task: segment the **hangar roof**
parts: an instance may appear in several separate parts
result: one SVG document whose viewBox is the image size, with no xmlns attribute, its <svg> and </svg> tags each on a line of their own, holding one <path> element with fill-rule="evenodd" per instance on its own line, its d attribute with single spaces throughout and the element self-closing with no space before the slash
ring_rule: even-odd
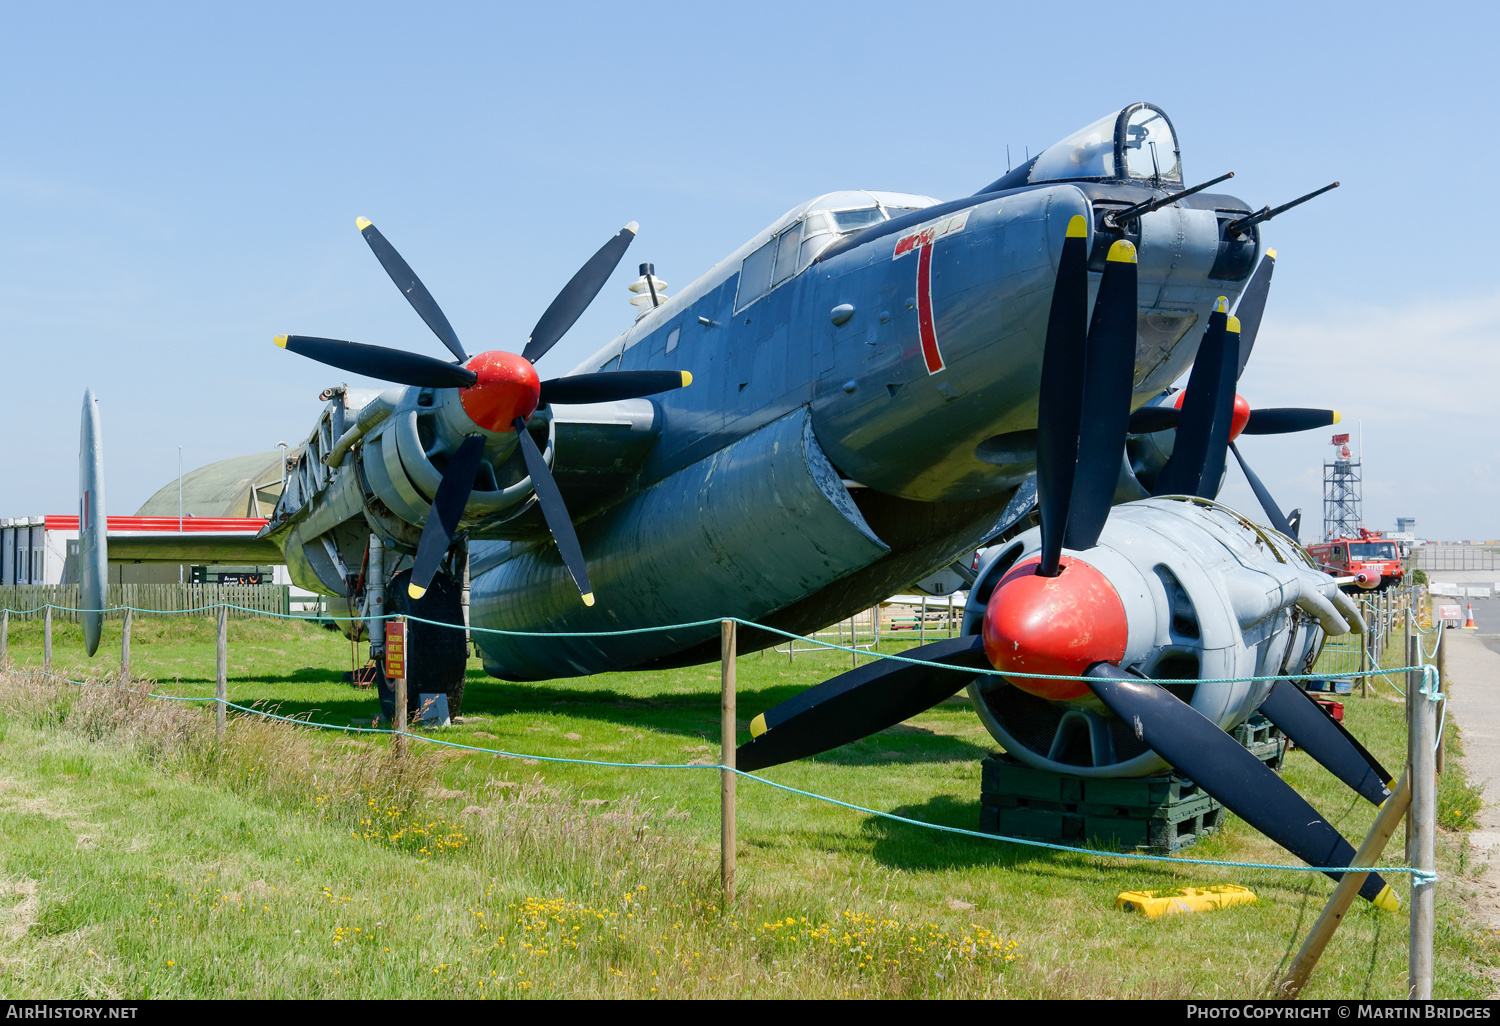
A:
<svg viewBox="0 0 1500 1026">
<path fill-rule="evenodd" d="M 269 517 L 278 500 L 282 488 L 281 452 L 277 451 L 237 457 L 213 463 L 184 474 L 182 481 L 182 513 L 196 517 Z M 159 490 L 136 512 L 136 516 L 176 517 L 178 513 L 178 481 L 174 479 Z M 288 451 L 288 458 L 297 456 L 297 449 Z"/>
</svg>

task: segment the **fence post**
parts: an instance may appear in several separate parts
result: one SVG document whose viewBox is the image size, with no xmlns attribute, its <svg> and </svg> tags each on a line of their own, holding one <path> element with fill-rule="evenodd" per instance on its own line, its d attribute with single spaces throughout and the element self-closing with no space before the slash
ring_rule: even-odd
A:
<svg viewBox="0 0 1500 1026">
<path fill-rule="evenodd" d="M 735 891 L 736 822 L 735 817 L 736 784 L 735 763 L 737 734 L 736 727 L 736 681 L 737 625 L 733 620 L 726 619 L 721 622 L 721 756 L 720 760 L 721 770 L 721 884 L 726 907 L 733 904 Z"/>
<path fill-rule="evenodd" d="M 1443 724 L 1447 700 L 1452 686 L 1447 674 L 1446 661 L 1447 646 L 1446 639 L 1446 621 L 1436 620 L 1438 638 L 1435 656 L 1440 686 L 1444 697 L 1437 710 L 1436 720 L 1439 725 Z M 1438 735 L 1434 764 L 1435 773 L 1440 776 L 1444 770 L 1446 740 L 1445 732 Z"/>
<path fill-rule="evenodd" d="M 947 623 L 946 637 L 952 638 L 954 629 L 954 596 L 951 591 L 948 596 Z"/>
<path fill-rule="evenodd" d="M 1409 747 L 1412 784 L 1412 804 L 1408 819 L 1410 825 L 1409 866 L 1431 873 L 1435 870 L 1436 788 L 1435 772 L 1436 702 L 1426 689 L 1423 673 L 1409 674 L 1408 704 L 1412 714 Z M 1429 878 L 1412 880 L 1410 912 L 1409 971 L 1409 999 L 1428 1000 L 1432 997 L 1435 918 L 1435 880 Z"/>
<path fill-rule="evenodd" d="M 51 603 L 46 603 L 44 617 L 44 645 L 43 662 L 45 671 L 50 671 L 52 662 L 52 635 L 53 609 Z"/>
<path fill-rule="evenodd" d="M 10 609 L 0 610 L 0 670 L 5 670 L 9 668 L 8 646 L 8 634 Z"/>
<path fill-rule="evenodd" d="M 1368 698 L 1368 677 L 1367 673 L 1370 669 L 1370 650 L 1374 643 L 1369 622 L 1370 618 L 1365 609 L 1361 609 L 1360 614 L 1364 622 L 1364 631 L 1359 638 L 1360 648 L 1360 658 L 1359 662 L 1361 697 Z"/>
<path fill-rule="evenodd" d="M 872 652 L 878 652 L 880 641 L 880 606 L 878 602 L 871 610 L 873 639 Z"/>
<path fill-rule="evenodd" d="M 925 594 L 920 602 L 919 621 L 919 644 L 925 644 L 925 634 L 927 601 L 927 597 Z"/>
<path fill-rule="evenodd" d="M 217 655 L 216 706 L 215 721 L 217 734 L 222 737 L 225 731 L 226 721 L 227 683 L 227 607 L 221 603 L 218 610 L 217 633 Z"/>
<path fill-rule="evenodd" d="M 133 609 L 128 607 L 123 611 L 122 628 L 122 638 L 120 676 L 121 681 L 129 682 L 130 678 L 130 641 L 133 618 Z"/>
<path fill-rule="evenodd" d="M 858 666 L 856 618 L 854 613 L 849 617 L 850 631 L 851 667 L 856 669 Z"/>
<path fill-rule="evenodd" d="M 401 644 L 400 661 L 401 671 L 399 676 L 394 679 L 394 716 L 393 725 L 394 731 L 393 744 L 397 757 L 403 756 L 405 752 L 405 733 L 407 729 L 407 681 L 410 668 L 407 664 L 410 657 L 410 646 L 408 642 L 406 617 L 402 616 L 395 620 L 400 626 Z M 388 639 L 387 646 L 387 666 L 389 666 L 390 644 Z"/>
</svg>

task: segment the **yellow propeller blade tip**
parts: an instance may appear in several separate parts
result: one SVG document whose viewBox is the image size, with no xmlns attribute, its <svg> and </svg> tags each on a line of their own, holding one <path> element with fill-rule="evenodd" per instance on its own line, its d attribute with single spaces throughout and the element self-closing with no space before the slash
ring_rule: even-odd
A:
<svg viewBox="0 0 1500 1026">
<path fill-rule="evenodd" d="M 1226 329 L 1228 332 L 1239 333 L 1241 330 L 1241 324 L 1238 318 L 1230 315 L 1227 319 Z"/>
<path fill-rule="evenodd" d="M 1376 906 L 1388 912 L 1397 912 L 1400 908 L 1400 899 L 1388 883 L 1373 901 Z"/>
<path fill-rule="evenodd" d="M 1223 296 L 1219 296 L 1216 301 L 1215 312 L 1227 313 L 1228 311 L 1227 297 Z"/>
<path fill-rule="evenodd" d="M 288 336 L 284 335 L 279 335 L 274 338 L 275 344 L 279 347 L 286 348 Z"/>
<path fill-rule="evenodd" d="M 409 582 L 408 587 L 408 594 L 413 599 L 421 599 L 425 593 L 426 589 L 417 586 Z"/>
<path fill-rule="evenodd" d="M 591 607 L 595 604 L 595 598 L 593 592 L 591 592 L 581 594 L 581 597 L 585 605 Z"/>
<path fill-rule="evenodd" d="M 628 231 L 633 235 L 638 234 L 639 226 L 638 222 L 632 221 L 625 226 L 624 230 Z"/>
<path fill-rule="evenodd" d="M 1266 256 L 1270 259 L 1274 261 L 1277 257 L 1277 251 L 1273 248 L 1266 250 Z"/>
<path fill-rule="evenodd" d="M 1107 261 L 1137 263 L 1136 247 L 1131 243 L 1123 239 L 1112 244 L 1107 256 Z"/>
<path fill-rule="evenodd" d="M 362 217 L 358 217 L 356 220 L 356 227 L 361 232 L 372 225 L 372 222 L 366 218 Z"/>
<path fill-rule="evenodd" d="M 759 714 L 751 721 L 750 728 L 750 732 L 753 738 L 757 738 L 766 732 L 767 728 L 765 720 L 764 714 Z"/>
<path fill-rule="evenodd" d="M 1070 219 L 1066 233 L 1067 237 L 1074 238 L 1081 238 L 1087 236 L 1087 223 L 1085 218 L 1081 215 L 1073 215 Z"/>
<path fill-rule="evenodd" d="M 1337 424 L 1341 422 L 1342 417 L 1340 411 L 1333 411 L 1333 419 L 1332 423 Z"/>
<path fill-rule="evenodd" d="M 692 374 L 688 371 L 681 371 L 682 379 L 682 387 L 686 387 L 691 385 L 693 380 Z"/>
</svg>

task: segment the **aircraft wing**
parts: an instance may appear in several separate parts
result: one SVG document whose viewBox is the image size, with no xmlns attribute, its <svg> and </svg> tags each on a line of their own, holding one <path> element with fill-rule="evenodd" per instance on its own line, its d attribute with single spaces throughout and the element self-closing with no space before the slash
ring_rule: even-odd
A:
<svg viewBox="0 0 1500 1026">
<path fill-rule="evenodd" d="M 267 521 L 257 518 L 228 518 L 122 517 L 108 516 L 106 541 L 109 563 L 156 563 L 210 565 L 217 564 L 256 565 L 280 564 L 286 561 L 275 541 L 258 536 Z M 78 530 L 78 517 L 48 517 L 48 530 Z"/>
</svg>

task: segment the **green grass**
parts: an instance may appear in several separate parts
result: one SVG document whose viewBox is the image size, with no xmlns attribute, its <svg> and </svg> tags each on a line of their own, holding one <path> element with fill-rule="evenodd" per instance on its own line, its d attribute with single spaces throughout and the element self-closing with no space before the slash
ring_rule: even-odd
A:
<svg viewBox="0 0 1500 1026">
<path fill-rule="evenodd" d="M 414 744 L 404 764 L 386 759 L 386 742 L 242 720 L 218 743 L 204 711 L 92 689 L 32 687 L 11 675 L 0 752 L 0 830 L 11 920 L 0 949 L 0 978 L 8 996 L 563 996 L 1260 996 L 1287 962 L 1333 886 L 1318 874 L 1115 860 L 946 835 L 849 811 L 741 780 L 739 791 L 739 903 L 725 910 L 717 902 L 718 775 L 711 770 L 635 770 L 539 763 Z M 626 762 L 714 763 L 718 746 L 718 666 L 516 685 L 486 679 L 472 665 L 462 722 L 433 737 L 519 753 Z M 995 746 L 966 705 L 952 702 L 837 752 L 766 771 L 766 778 L 861 805 L 972 830 L 979 825 L 979 761 Z M 375 717 L 375 695 L 337 683 L 349 660 L 347 641 L 307 624 L 230 621 L 230 698 L 341 725 Z M 1304 994 L 1315 998 L 1404 996 L 1406 920 L 1359 904 L 1346 920 Z M 1436 993 L 1449 997 L 1486 996 L 1494 950 L 1451 895 L 1465 847 L 1462 832 L 1441 830 Z M 212 694 L 213 623 L 138 619 L 133 632 L 133 667 L 175 694 Z M 846 654 L 742 657 L 737 668 L 741 721 L 848 666 Z M 1255 905 L 1149 921 L 1113 909 L 1120 891 L 1233 882 L 1256 891 Z M 1391 768 L 1403 761 L 1402 704 L 1382 685 L 1346 701 L 1346 723 Z M 1284 776 L 1355 841 L 1374 813 L 1301 753 L 1290 754 Z M 1189 857 L 1288 864 L 1295 860 L 1233 818 L 1223 831 L 1187 852 Z M 118 623 L 94 662 L 83 659 L 76 626 L 57 624 L 54 669 L 77 677 L 108 670 L 117 657 Z M 11 657 L 21 666 L 40 663 L 40 626 L 12 624 Z M 1463 785 L 1453 762 L 1441 786 Z"/>
</svg>

